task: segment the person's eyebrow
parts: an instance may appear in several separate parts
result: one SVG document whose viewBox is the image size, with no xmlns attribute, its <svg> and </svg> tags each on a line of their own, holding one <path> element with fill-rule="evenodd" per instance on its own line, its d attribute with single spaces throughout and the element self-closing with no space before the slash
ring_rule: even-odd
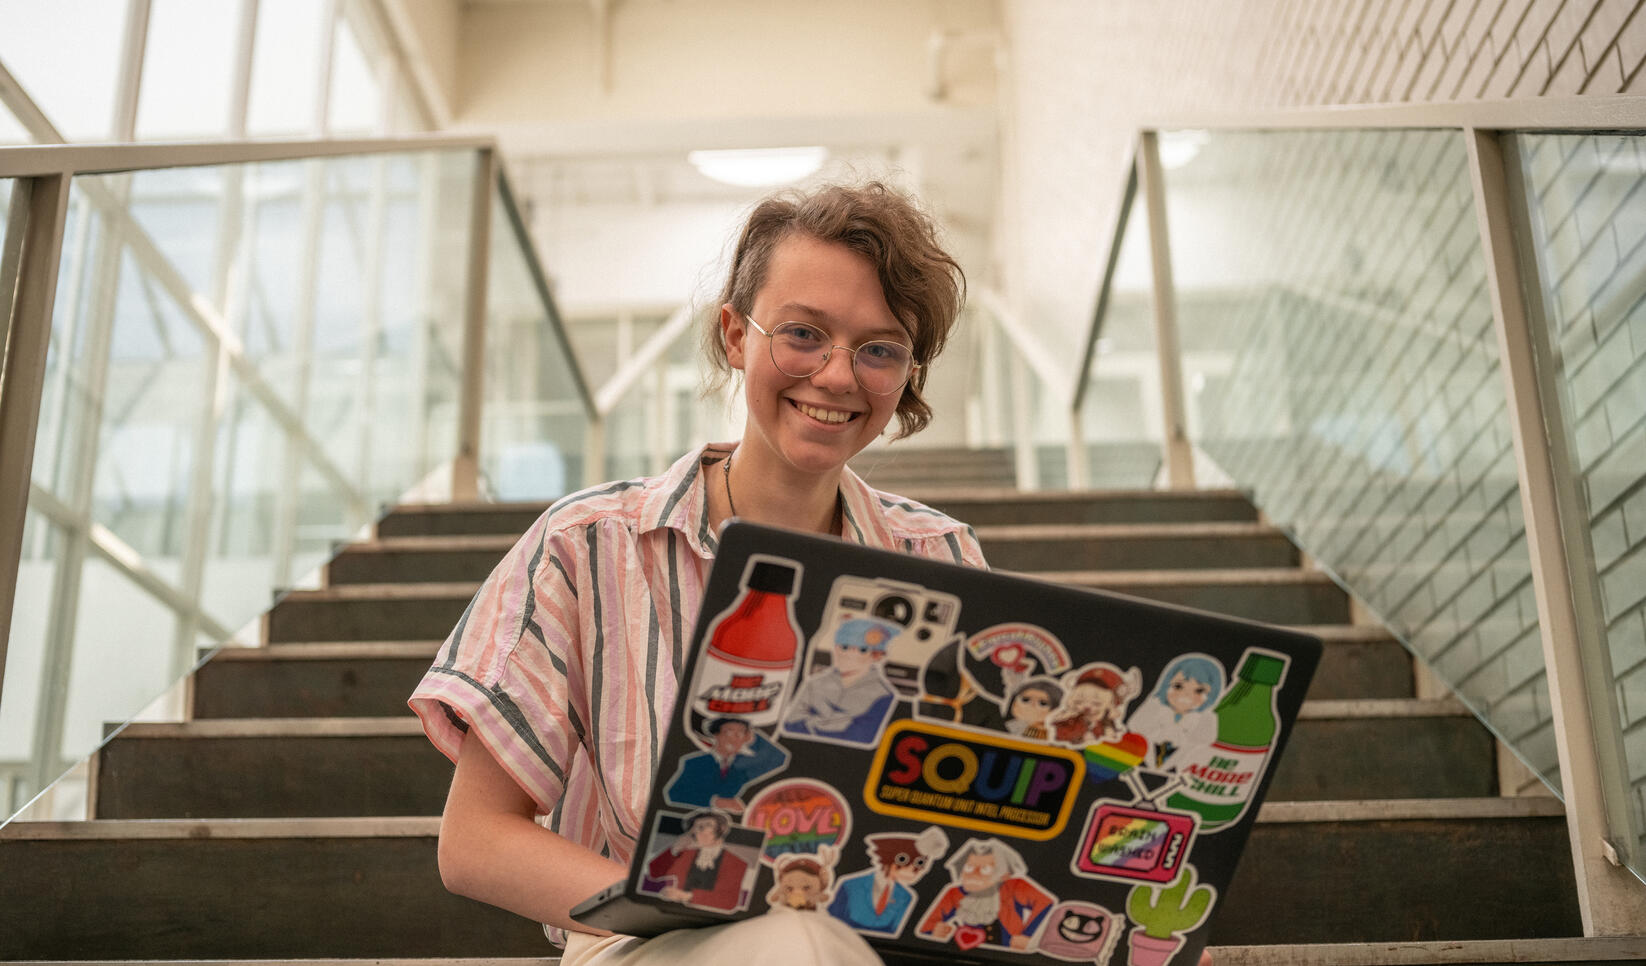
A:
<svg viewBox="0 0 1646 966">
<path fill-rule="evenodd" d="M 824 326 L 837 325 L 840 320 L 831 313 L 800 302 L 789 302 L 779 306 L 776 310 L 782 321 L 805 321 Z M 909 333 L 900 325 L 894 324 L 887 326 L 879 326 L 866 332 L 864 341 L 870 341 L 891 338 L 910 338 Z"/>
</svg>

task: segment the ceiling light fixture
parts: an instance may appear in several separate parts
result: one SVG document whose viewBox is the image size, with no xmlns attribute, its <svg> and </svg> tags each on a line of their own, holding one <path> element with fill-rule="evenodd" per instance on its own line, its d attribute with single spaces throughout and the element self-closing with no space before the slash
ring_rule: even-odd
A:
<svg viewBox="0 0 1646 966">
<path fill-rule="evenodd" d="M 690 151 L 687 159 L 702 175 L 725 184 L 750 187 L 767 187 L 794 182 L 815 173 L 822 167 L 828 156 L 827 148 L 819 146 Z"/>
</svg>

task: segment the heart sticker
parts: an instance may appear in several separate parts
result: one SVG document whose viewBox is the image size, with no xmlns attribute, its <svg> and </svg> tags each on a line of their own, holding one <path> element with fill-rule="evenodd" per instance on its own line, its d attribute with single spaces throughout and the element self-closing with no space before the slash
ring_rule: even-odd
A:
<svg viewBox="0 0 1646 966">
<path fill-rule="evenodd" d="M 964 950 L 971 950 L 982 944 L 986 936 L 986 931 L 978 926 L 959 926 L 955 935 L 955 944 Z"/>
</svg>

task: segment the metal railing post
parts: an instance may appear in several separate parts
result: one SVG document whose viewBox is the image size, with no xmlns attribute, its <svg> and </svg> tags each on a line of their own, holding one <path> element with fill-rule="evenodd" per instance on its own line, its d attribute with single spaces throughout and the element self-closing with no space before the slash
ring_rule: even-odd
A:
<svg viewBox="0 0 1646 966">
<path fill-rule="evenodd" d="M 488 270 L 490 261 L 492 199 L 497 181 L 497 158 L 495 150 L 484 148 L 477 151 L 471 202 L 461 381 L 459 400 L 457 449 L 453 466 L 452 495 L 453 500 L 473 500 L 479 497 L 479 460 L 483 410 Z"/>
<path fill-rule="evenodd" d="M 1615 705 L 1610 693 L 1610 662 L 1601 636 L 1604 626 L 1593 584 L 1575 570 L 1594 558 L 1583 547 L 1583 516 L 1565 440 L 1560 400 L 1541 335 L 1524 298 L 1514 234 L 1515 189 L 1499 131 L 1469 128 L 1464 131 L 1508 405 L 1531 568 L 1581 917 L 1585 935 L 1634 935 L 1646 919 L 1646 889 L 1620 862 L 1620 852 L 1635 843 L 1627 802 L 1616 799 L 1626 773 Z"/>
<path fill-rule="evenodd" d="M 11 620 L 19 567 L 55 296 L 71 179 L 66 173 L 21 180 L 14 183 L 0 257 L 0 291 L 11 295 L 0 306 L 7 312 L 0 366 L 0 694 L 3 689 Z"/>
<path fill-rule="evenodd" d="M 1164 458 L 1169 489 L 1193 489 L 1195 485 L 1192 449 L 1189 442 L 1183 388 L 1182 363 L 1178 337 L 1175 292 L 1166 215 L 1165 192 L 1157 131 L 1145 131 L 1141 134 L 1137 157 L 1138 190 L 1144 195 L 1150 237 L 1154 330 L 1160 374 L 1164 437 Z"/>
</svg>

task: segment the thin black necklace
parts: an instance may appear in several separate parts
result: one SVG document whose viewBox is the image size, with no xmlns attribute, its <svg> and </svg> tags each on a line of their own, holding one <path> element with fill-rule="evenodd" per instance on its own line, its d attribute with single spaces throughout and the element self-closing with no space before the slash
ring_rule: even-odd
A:
<svg viewBox="0 0 1646 966">
<path fill-rule="evenodd" d="M 733 498 L 730 483 L 730 470 L 733 456 L 729 453 L 723 464 L 723 472 L 724 484 L 729 506 L 729 516 L 734 517 L 738 516 L 735 506 L 735 502 Z"/>
</svg>

